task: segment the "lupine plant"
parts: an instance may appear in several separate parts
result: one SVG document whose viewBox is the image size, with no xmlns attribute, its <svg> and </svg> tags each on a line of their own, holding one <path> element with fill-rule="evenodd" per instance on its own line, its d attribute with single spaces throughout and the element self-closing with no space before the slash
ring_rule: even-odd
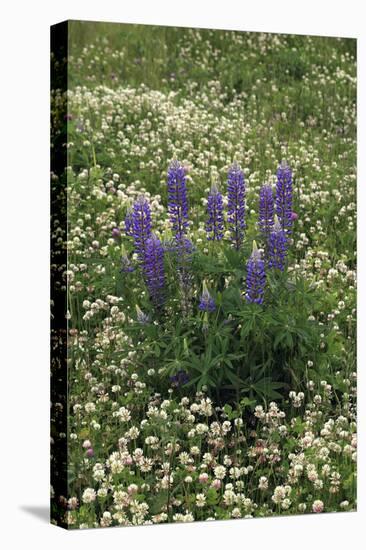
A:
<svg viewBox="0 0 366 550">
<path fill-rule="evenodd" d="M 149 202 L 139 196 L 133 207 L 134 223 L 134 249 L 141 260 L 136 273 L 132 273 L 129 259 L 125 251 L 121 261 L 135 279 L 140 272 L 140 280 L 147 290 L 146 315 L 139 310 L 137 318 L 144 331 L 144 354 L 153 362 L 153 357 L 164 358 L 167 373 L 176 386 L 187 389 L 192 386 L 199 390 L 205 387 L 216 394 L 216 400 L 237 400 L 243 395 L 260 395 L 264 400 L 279 395 L 278 390 L 292 384 L 301 390 L 301 356 L 304 351 L 318 345 L 319 331 L 306 319 L 303 304 L 310 289 L 289 292 L 285 260 L 290 251 L 284 231 L 277 216 L 273 211 L 273 193 L 269 185 L 261 187 L 259 206 L 259 230 L 264 242 L 264 249 L 259 249 L 254 239 L 250 255 L 246 258 L 244 232 L 245 193 L 243 172 L 236 163 L 229 167 L 227 213 L 228 238 L 224 238 L 224 209 L 222 197 L 215 186 L 210 190 L 207 203 L 206 229 L 208 242 L 214 237 L 220 247 L 207 254 L 201 254 L 189 237 L 186 171 L 178 159 L 169 164 L 167 181 L 169 221 L 173 230 L 173 239 L 164 236 L 164 244 L 155 233 L 151 223 Z M 287 318 L 286 311 L 296 302 L 297 315 Z M 291 284 L 300 289 L 302 281 L 293 280 Z M 282 179 L 276 193 L 283 194 Z M 184 350 L 179 342 L 183 334 L 185 343 Z M 187 379 L 177 374 L 183 370 L 187 375 Z M 151 358 L 148 351 L 151 338 Z M 171 315 L 160 316 L 169 310 Z M 208 289 L 208 280 L 214 293 Z M 155 317 L 157 325 L 151 325 Z M 286 370 L 291 361 L 291 370 Z M 286 166 L 286 174 L 291 170 Z"/>
</svg>

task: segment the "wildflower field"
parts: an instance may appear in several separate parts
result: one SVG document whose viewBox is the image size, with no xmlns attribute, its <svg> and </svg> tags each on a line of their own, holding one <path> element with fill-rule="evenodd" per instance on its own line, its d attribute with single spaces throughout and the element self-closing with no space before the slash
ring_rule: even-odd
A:
<svg viewBox="0 0 366 550">
<path fill-rule="evenodd" d="M 67 492 L 50 491 L 54 519 L 72 529 L 356 510 L 356 41 L 348 39 L 97 23 L 70 22 L 67 93 L 55 86 L 51 94 L 52 135 L 55 142 L 67 128 L 67 168 L 51 175 L 53 192 L 67 195 L 67 230 L 54 218 L 51 234 L 54 250 L 67 250 L 67 265 L 54 263 L 67 289 L 67 408 L 52 400 L 52 442 L 67 439 Z M 67 426 L 61 433 L 56 419 L 67 415 Z"/>
</svg>

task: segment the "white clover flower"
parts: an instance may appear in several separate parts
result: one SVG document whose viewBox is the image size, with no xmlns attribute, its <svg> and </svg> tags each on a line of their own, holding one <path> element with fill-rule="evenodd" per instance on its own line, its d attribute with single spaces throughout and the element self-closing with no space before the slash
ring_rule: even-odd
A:
<svg viewBox="0 0 366 550">
<path fill-rule="evenodd" d="M 95 501 L 96 497 L 96 493 L 94 489 L 92 488 L 88 488 L 84 490 L 82 497 L 82 501 L 86 504 L 88 504 Z"/>
<path fill-rule="evenodd" d="M 231 489 L 227 489 L 224 491 L 223 500 L 226 506 L 230 506 L 234 504 L 236 501 L 236 497 L 235 492 Z"/>
<path fill-rule="evenodd" d="M 206 496 L 202 493 L 200 493 L 196 495 L 196 506 L 199 508 L 201 508 L 205 506 L 206 502 Z"/>
<path fill-rule="evenodd" d="M 96 463 L 93 468 L 93 479 L 97 480 L 95 481 L 100 481 L 104 478 L 105 474 L 104 466 L 100 463 Z"/>
<path fill-rule="evenodd" d="M 187 511 L 183 514 L 180 513 L 173 515 L 173 521 L 176 522 L 182 522 L 186 523 L 189 522 L 193 522 L 194 520 L 193 514 Z"/>
<path fill-rule="evenodd" d="M 229 471 L 230 477 L 232 477 L 233 479 L 237 479 L 241 476 L 243 472 L 242 468 L 234 467 L 232 469 L 231 467 Z"/>
<path fill-rule="evenodd" d="M 68 500 L 68 508 L 72 510 L 76 509 L 78 507 L 79 503 L 77 497 L 70 497 Z"/>
<path fill-rule="evenodd" d="M 268 488 L 268 478 L 264 476 L 261 476 L 259 480 L 258 487 L 261 490 L 267 490 Z"/>
<path fill-rule="evenodd" d="M 203 454 L 202 462 L 205 464 L 210 464 L 213 460 L 213 455 L 211 453 L 207 452 Z"/>
<path fill-rule="evenodd" d="M 130 421 L 131 417 L 131 413 L 130 412 L 127 408 L 123 407 L 121 407 L 118 411 L 113 413 L 113 416 L 115 416 L 119 418 L 122 422 L 126 422 Z"/>
<path fill-rule="evenodd" d="M 211 416 L 213 413 L 212 401 L 208 398 L 204 399 L 202 399 L 199 405 L 199 409 L 198 409 L 201 414 L 207 416 Z"/>
<path fill-rule="evenodd" d="M 197 434 L 202 435 L 207 432 L 209 431 L 209 427 L 205 424 L 199 423 L 201 424 L 197 424 L 195 429 Z"/>
<path fill-rule="evenodd" d="M 190 461 L 190 457 L 188 453 L 187 452 L 183 452 L 179 454 L 178 458 L 181 464 L 184 465 L 188 464 Z"/>
<path fill-rule="evenodd" d="M 112 516 L 110 512 L 108 511 L 104 511 L 101 519 L 100 522 L 101 527 L 108 527 L 111 525 L 112 521 Z"/>
<path fill-rule="evenodd" d="M 86 412 L 89 413 L 95 412 L 96 408 L 96 407 L 95 403 L 91 402 L 89 402 L 85 404 L 85 408 L 84 406 Z"/>
<path fill-rule="evenodd" d="M 138 437 L 140 433 L 139 429 L 135 426 L 133 426 L 126 432 L 126 436 L 131 439 L 134 440 Z"/>
<path fill-rule="evenodd" d="M 273 499 L 271 500 L 277 504 L 280 504 L 286 497 L 288 493 L 288 491 L 286 487 L 282 486 L 277 486 L 275 489 L 273 494 L 271 498 Z"/>
<path fill-rule="evenodd" d="M 342 501 L 339 506 L 343 509 L 347 508 L 349 505 L 349 501 L 347 500 L 343 501 Z"/>
<path fill-rule="evenodd" d="M 222 480 L 225 478 L 226 474 L 226 468 L 224 467 L 225 466 L 219 465 L 214 468 L 214 474 L 217 479 Z"/>
<path fill-rule="evenodd" d="M 291 503 L 290 499 L 286 498 L 281 502 L 281 508 L 285 510 L 288 510 L 290 508 L 291 504 Z"/>
</svg>

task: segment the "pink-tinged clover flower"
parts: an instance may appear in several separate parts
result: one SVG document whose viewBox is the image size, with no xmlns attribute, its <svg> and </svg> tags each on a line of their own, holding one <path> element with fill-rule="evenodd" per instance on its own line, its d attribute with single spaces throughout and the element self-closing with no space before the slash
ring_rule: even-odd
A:
<svg viewBox="0 0 366 550">
<path fill-rule="evenodd" d="M 112 237 L 116 238 L 120 237 L 121 233 L 121 232 L 120 228 L 116 227 L 115 226 L 112 230 Z"/>
<path fill-rule="evenodd" d="M 324 505 L 323 501 L 319 500 L 315 500 L 313 503 L 312 508 L 313 512 L 316 513 L 322 513 L 324 510 Z"/>
</svg>

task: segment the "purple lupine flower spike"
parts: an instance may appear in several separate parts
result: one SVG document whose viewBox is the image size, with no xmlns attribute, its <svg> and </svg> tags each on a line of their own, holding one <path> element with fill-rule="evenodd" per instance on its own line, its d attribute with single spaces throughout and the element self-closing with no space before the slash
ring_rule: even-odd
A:
<svg viewBox="0 0 366 550">
<path fill-rule="evenodd" d="M 219 192 L 216 184 L 213 184 L 209 193 L 207 203 L 207 217 L 206 225 L 207 239 L 215 241 L 216 240 L 221 240 L 223 237 L 224 224 L 223 215 L 223 198 L 221 193 Z"/>
<path fill-rule="evenodd" d="M 227 188 L 228 192 L 228 221 L 232 234 L 232 239 L 237 250 L 240 248 L 244 237 L 245 221 L 245 189 L 244 174 L 237 163 L 234 163 L 230 168 L 228 172 Z"/>
<path fill-rule="evenodd" d="M 276 202 L 276 213 L 282 228 L 285 233 L 286 237 L 289 237 L 291 233 L 293 221 L 292 210 L 293 191 L 292 172 L 290 168 L 284 160 L 278 168 L 277 173 Z"/>
<path fill-rule="evenodd" d="M 148 240 L 151 235 L 151 212 L 149 203 L 143 196 L 139 196 L 133 206 L 132 217 L 132 233 L 134 238 L 135 248 L 141 262 L 144 260 L 147 239 Z"/>
<path fill-rule="evenodd" d="M 202 311 L 208 312 L 212 312 L 216 310 L 216 305 L 214 300 L 210 294 L 206 284 L 207 283 L 203 282 L 203 291 L 201 295 L 200 302 L 198 308 Z"/>
<path fill-rule="evenodd" d="M 258 226 L 263 236 L 266 241 L 268 237 L 273 228 L 274 224 L 274 198 L 271 185 L 269 184 L 265 184 L 260 188 L 259 205 L 259 209 Z"/>
<path fill-rule="evenodd" d="M 255 241 L 253 241 L 253 251 L 247 263 L 246 294 L 245 296 L 247 301 L 251 303 L 263 304 L 265 284 L 266 282 L 266 276 L 264 262 L 261 258 L 261 255 L 258 249 Z"/>
<path fill-rule="evenodd" d="M 128 236 L 133 236 L 133 212 L 131 208 L 129 207 L 128 207 L 125 218 L 124 222 L 125 226 L 125 234 Z"/>
<path fill-rule="evenodd" d="M 174 375 L 170 377 L 170 381 L 172 385 L 173 386 L 178 388 L 179 387 L 188 383 L 189 381 L 189 376 L 187 372 L 182 369 L 181 369 Z"/>
<path fill-rule="evenodd" d="M 186 181 L 186 172 L 184 167 L 178 160 L 173 160 L 168 169 L 167 179 L 168 197 L 168 210 L 170 217 L 170 219 L 175 236 L 178 240 L 182 239 L 188 228 L 188 203 Z"/>
<path fill-rule="evenodd" d="M 283 271 L 284 269 L 286 253 L 286 236 L 284 232 L 278 219 L 277 215 L 275 215 L 275 220 L 274 227 L 272 231 L 269 236 L 268 243 L 268 268 L 275 268 Z"/>
<path fill-rule="evenodd" d="M 152 234 L 147 240 L 143 265 L 144 278 L 149 292 L 150 297 L 155 307 L 159 308 L 163 306 L 165 294 L 165 282 L 164 259 L 164 248 L 160 240 L 156 235 Z"/>
</svg>

